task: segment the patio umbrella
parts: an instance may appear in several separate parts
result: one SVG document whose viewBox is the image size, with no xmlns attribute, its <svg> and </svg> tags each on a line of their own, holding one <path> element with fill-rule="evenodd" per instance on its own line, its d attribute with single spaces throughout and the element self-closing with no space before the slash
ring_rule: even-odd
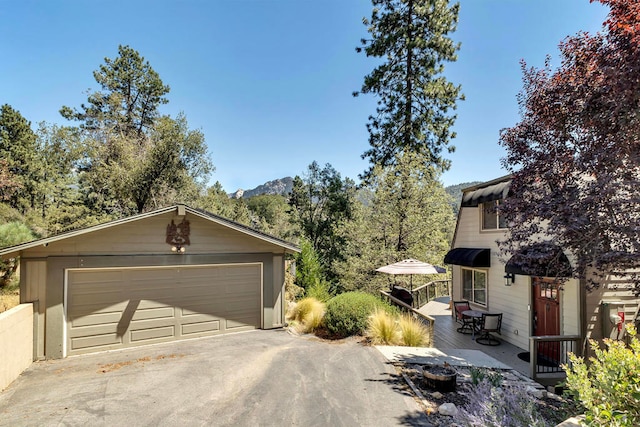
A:
<svg viewBox="0 0 640 427">
<path fill-rule="evenodd" d="M 394 275 L 410 275 L 410 279 L 411 291 L 412 289 L 412 276 L 415 274 L 425 275 L 434 274 L 441 274 L 447 272 L 444 268 L 436 266 L 414 259 L 408 259 L 385 266 L 381 267 L 375 270 L 376 271 Z"/>
</svg>

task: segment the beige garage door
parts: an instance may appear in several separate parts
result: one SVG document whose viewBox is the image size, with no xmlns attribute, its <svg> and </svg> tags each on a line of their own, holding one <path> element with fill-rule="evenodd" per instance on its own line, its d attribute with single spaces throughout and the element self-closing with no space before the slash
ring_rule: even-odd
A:
<svg viewBox="0 0 640 427">
<path fill-rule="evenodd" d="M 67 329 L 66 354 L 70 355 L 229 332 L 259 328 L 261 323 L 261 264 L 234 264 L 157 268 L 117 268 L 68 270 L 66 301 Z"/>
</svg>

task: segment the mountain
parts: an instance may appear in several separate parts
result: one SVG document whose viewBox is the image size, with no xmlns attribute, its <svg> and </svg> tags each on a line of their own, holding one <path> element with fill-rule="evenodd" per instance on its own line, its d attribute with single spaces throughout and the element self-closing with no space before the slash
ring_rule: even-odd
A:
<svg viewBox="0 0 640 427">
<path fill-rule="evenodd" d="M 460 205 L 462 197 L 462 189 L 476 185 L 481 183 L 481 181 L 473 181 L 445 187 L 445 191 L 451 196 L 453 201 L 452 205 L 454 209 L 454 213 L 457 215 Z"/>
<path fill-rule="evenodd" d="M 238 199 L 241 198 L 248 198 L 259 195 L 266 194 L 275 194 L 286 195 L 292 190 L 293 184 L 293 177 L 285 177 L 279 179 L 273 180 L 249 190 L 238 189 L 236 192 L 229 194 L 229 197 Z M 457 214 L 462 196 L 462 189 L 481 183 L 481 181 L 473 181 L 445 187 L 445 191 L 452 197 L 454 210 Z"/>
<path fill-rule="evenodd" d="M 240 189 L 228 196 L 238 199 L 239 198 L 248 198 L 259 195 L 266 194 L 275 194 L 286 195 L 292 190 L 293 184 L 293 177 L 284 177 L 284 178 L 273 180 L 249 190 L 244 190 Z"/>
</svg>

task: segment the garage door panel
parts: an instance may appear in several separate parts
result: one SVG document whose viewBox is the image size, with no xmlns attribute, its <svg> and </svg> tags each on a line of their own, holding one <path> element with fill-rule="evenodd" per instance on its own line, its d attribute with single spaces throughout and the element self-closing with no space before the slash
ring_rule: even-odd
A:
<svg viewBox="0 0 640 427">
<path fill-rule="evenodd" d="M 139 308 L 134 314 L 132 318 L 133 321 L 145 320 L 149 319 L 168 318 L 173 318 L 175 314 L 175 307 L 162 307 L 143 309 Z"/>
<path fill-rule="evenodd" d="M 124 268 L 114 272 L 108 269 L 96 271 L 86 270 L 70 272 L 68 287 L 68 354 L 74 354 L 179 339 L 185 337 L 203 336 L 260 327 L 261 296 L 260 289 L 262 271 L 260 265 L 238 264 L 234 265 L 163 268 Z"/>
<path fill-rule="evenodd" d="M 136 288 L 127 291 L 126 294 L 129 299 L 149 302 L 153 301 L 168 302 L 176 298 L 176 289 L 172 287 L 152 286 L 148 286 L 150 287 Z"/>
<path fill-rule="evenodd" d="M 182 324 L 182 335 L 185 336 L 204 333 L 221 331 L 219 330 L 221 325 L 220 320 L 210 320 L 212 321 L 201 322 L 186 324 Z"/>
<path fill-rule="evenodd" d="M 122 345 L 122 337 L 118 335 L 114 333 L 112 334 L 94 335 L 87 337 L 72 338 L 71 342 L 71 350 L 82 350 L 90 348 L 93 352 L 96 349 L 103 348 L 106 346 L 112 347 Z"/>
<path fill-rule="evenodd" d="M 119 320 L 114 322 L 104 323 L 99 324 L 95 323 L 84 326 L 74 327 L 71 328 L 74 337 L 82 337 L 94 335 L 110 334 L 111 333 L 116 334 L 120 331 L 121 336 L 125 330 L 121 326 L 119 330 L 118 324 L 119 326 Z"/>
<path fill-rule="evenodd" d="M 131 320 L 128 324 L 126 329 L 131 331 L 134 330 L 150 329 L 159 327 L 163 327 L 173 325 L 176 323 L 174 317 L 163 317 L 159 318 L 150 318 L 138 320 Z"/>
<path fill-rule="evenodd" d="M 71 327 L 74 328 L 112 323 L 116 324 L 121 320 L 122 314 L 120 310 L 116 312 L 96 313 L 94 314 L 81 316 L 71 319 L 70 318 Z"/>
<path fill-rule="evenodd" d="M 246 318 L 230 319 L 226 319 L 226 330 L 236 330 L 240 328 L 246 328 L 250 326 L 251 319 L 252 318 L 248 317 Z"/>
<path fill-rule="evenodd" d="M 162 282 L 166 281 L 167 279 L 171 279 L 175 280 L 176 277 L 178 277 L 178 268 L 168 268 L 166 269 L 130 269 L 125 271 L 127 275 L 131 281 L 152 281 L 154 280 Z"/>
<path fill-rule="evenodd" d="M 68 303 L 71 304 L 75 307 L 81 307 L 85 306 L 96 307 L 112 306 L 123 302 L 122 293 L 120 290 L 113 290 L 105 291 L 105 290 L 93 292 L 77 292 L 76 289 L 70 289 L 72 293 Z"/>
<path fill-rule="evenodd" d="M 170 326 L 160 327 L 145 329 L 135 330 L 131 331 L 131 342 L 134 343 L 136 342 L 153 340 L 163 338 L 170 338 L 175 336 L 175 326 Z"/>
<path fill-rule="evenodd" d="M 151 310 L 164 308 L 172 306 L 172 298 L 168 297 L 162 298 L 154 296 L 154 299 L 131 299 L 130 302 L 137 305 L 137 310 Z M 147 298 L 151 297 L 147 294 Z"/>
<path fill-rule="evenodd" d="M 225 291 L 226 295 L 234 295 L 238 296 L 251 295 L 255 295 L 255 288 L 249 284 L 241 283 L 233 285 L 227 285 Z"/>
<path fill-rule="evenodd" d="M 218 321 L 222 318 L 218 315 L 214 314 L 209 314 L 201 312 L 197 312 L 189 311 L 182 310 L 180 323 L 185 324 L 196 323 L 200 322 L 213 321 Z"/>
<path fill-rule="evenodd" d="M 125 310 L 128 304 L 128 300 L 120 303 L 107 306 L 104 306 L 100 304 L 86 305 L 77 308 L 69 315 L 69 319 L 72 320 L 95 315 L 101 314 L 120 313 Z"/>
<path fill-rule="evenodd" d="M 220 318 L 226 311 L 221 308 L 217 308 L 203 302 L 193 303 L 189 305 L 184 305 L 178 309 L 182 317 L 186 319 L 186 318 L 194 316 L 207 316 L 216 318 Z"/>
<path fill-rule="evenodd" d="M 86 270 L 81 272 L 73 271 L 69 272 L 69 277 L 73 279 L 73 283 L 85 286 L 92 284 L 96 284 L 100 286 L 103 286 L 109 283 L 116 284 L 122 282 L 124 273 L 124 270 L 100 270 L 92 271 Z"/>
</svg>

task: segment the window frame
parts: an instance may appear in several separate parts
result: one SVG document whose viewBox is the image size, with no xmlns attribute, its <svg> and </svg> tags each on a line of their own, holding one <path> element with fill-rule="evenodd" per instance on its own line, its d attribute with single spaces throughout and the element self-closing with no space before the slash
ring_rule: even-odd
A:
<svg viewBox="0 0 640 427">
<path fill-rule="evenodd" d="M 480 213 L 480 230 L 483 232 L 487 231 L 489 232 L 498 231 L 502 231 L 508 229 L 506 222 L 503 217 L 500 216 L 499 211 L 500 206 L 502 203 L 502 199 L 498 199 L 488 202 L 484 202 L 479 205 L 481 206 Z M 490 212 L 495 219 L 495 226 L 491 227 L 485 227 L 485 215 L 487 215 L 489 208 L 488 208 L 490 204 L 493 211 L 494 212 Z"/>
<path fill-rule="evenodd" d="M 486 269 L 482 269 L 461 267 L 461 287 L 462 297 L 472 303 L 486 308 L 488 305 L 488 281 L 489 271 Z M 471 280 L 471 285 L 470 294 L 471 298 L 469 298 L 469 294 L 465 292 L 465 272 L 470 272 L 472 281 Z M 476 289 L 475 283 L 476 281 L 476 273 L 480 273 L 484 275 L 484 289 Z M 483 290 L 484 294 L 484 302 L 478 302 L 476 299 L 476 293 Z"/>
</svg>

